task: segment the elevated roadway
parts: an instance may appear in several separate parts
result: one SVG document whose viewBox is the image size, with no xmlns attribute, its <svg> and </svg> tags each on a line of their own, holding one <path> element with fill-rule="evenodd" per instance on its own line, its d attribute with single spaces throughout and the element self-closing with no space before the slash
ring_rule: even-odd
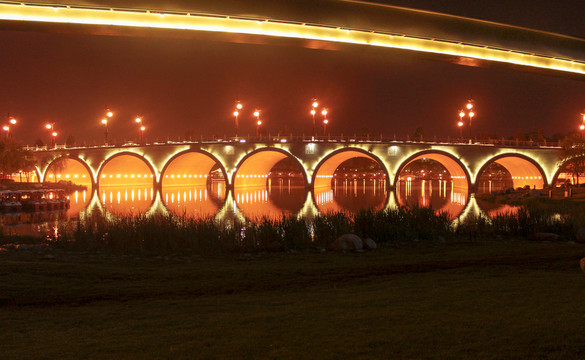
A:
<svg viewBox="0 0 585 360">
<path fill-rule="evenodd" d="M 140 1 L 118 0 L 83 1 L 79 0 L 33 0 L 24 2 L 0 1 L 0 29 L 13 29 L 138 36 L 201 37 L 238 42 L 263 43 L 287 39 L 306 47 L 330 49 L 340 49 L 357 46 L 367 46 L 371 48 L 404 50 L 456 63 L 475 66 L 497 64 L 581 79 L 585 73 L 585 40 L 576 38 L 501 24 L 429 12 L 359 1 L 341 0 L 297 0 L 293 2 L 239 1 L 175 1 L 171 4 L 161 0 Z"/>
</svg>

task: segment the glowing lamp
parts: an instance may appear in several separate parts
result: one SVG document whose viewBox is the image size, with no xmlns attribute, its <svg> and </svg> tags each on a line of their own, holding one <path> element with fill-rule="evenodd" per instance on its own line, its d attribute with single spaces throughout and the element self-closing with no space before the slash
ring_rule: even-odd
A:
<svg viewBox="0 0 585 360">
<path fill-rule="evenodd" d="M 580 130 L 585 130 L 585 124 L 581 124 L 583 125 L 580 125 L 580 128 L 579 126 Z"/>
<path fill-rule="evenodd" d="M 253 114 L 255 117 L 259 117 L 260 113 L 257 109 Z"/>
<path fill-rule="evenodd" d="M 101 120 L 101 123 L 105 125 L 107 125 L 107 119 L 105 118 Z"/>
<path fill-rule="evenodd" d="M 52 129 L 52 125 L 50 124 L 46 124 L 45 128 L 46 127 L 48 129 Z"/>
<path fill-rule="evenodd" d="M 313 109 L 314 108 L 318 107 L 318 102 L 314 101 L 312 104 Z"/>
<path fill-rule="evenodd" d="M 3 125 L 3 130 L 5 131 L 9 131 L 9 126 L 5 125 L 4 127 Z"/>
<path fill-rule="evenodd" d="M 321 113 L 323 116 L 327 115 L 327 113 L 328 113 L 326 109 L 323 109 Z"/>
<path fill-rule="evenodd" d="M 13 125 L 15 125 L 17 122 L 15 118 L 10 118 L 9 122 Z"/>
<path fill-rule="evenodd" d="M 106 114 L 108 118 L 109 116 L 109 118 L 113 117 L 113 112 L 108 110 Z"/>
<path fill-rule="evenodd" d="M 262 121 L 260 120 L 259 121 L 258 119 L 257 124 L 259 127 L 262 123 Z"/>
<path fill-rule="evenodd" d="M 465 115 L 466 114 L 462 111 L 461 112 L 460 110 L 459 115 L 462 119 Z"/>
<path fill-rule="evenodd" d="M 459 127 L 461 127 L 465 124 L 461 121 L 459 121 L 458 124 Z"/>
<path fill-rule="evenodd" d="M 241 103 L 238 103 L 236 106 L 237 109 L 240 110 L 244 107 L 243 106 Z"/>
<path fill-rule="evenodd" d="M 469 114 L 469 118 L 470 116 L 471 118 L 475 116 L 474 112 L 470 112 Z"/>
<path fill-rule="evenodd" d="M 323 121 L 324 124 L 328 124 L 328 120 L 326 119 L 324 120 Z"/>
<path fill-rule="evenodd" d="M 233 115 L 237 117 L 238 115 L 239 117 L 239 112 L 238 111 L 234 111 L 233 114 Z"/>
<path fill-rule="evenodd" d="M 467 109 L 471 110 L 473 108 L 473 104 L 470 102 L 466 105 Z"/>
<path fill-rule="evenodd" d="M 309 112 L 313 115 L 315 115 L 316 114 L 316 110 L 314 109 L 313 109 Z"/>
<path fill-rule="evenodd" d="M 57 135 L 57 132 L 53 132 L 52 135 L 54 137 L 58 136 Z"/>
<path fill-rule="evenodd" d="M 139 117 L 138 117 L 135 119 L 136 123 L 141 123 L 142 121 L 143 120 Z"/>
</svg>

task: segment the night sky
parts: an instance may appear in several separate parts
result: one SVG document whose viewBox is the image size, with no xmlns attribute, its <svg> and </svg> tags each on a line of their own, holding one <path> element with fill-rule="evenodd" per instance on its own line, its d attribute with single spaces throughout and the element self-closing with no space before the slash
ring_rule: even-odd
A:
<svg viewBox="0 0 585 360">
<path fill-rule="evenodd" d="M 103 128 L 100 123 L 106 105 L 117 114 L 110 123 L 110 134 L 119 141 L 136 139 L 139 135 L 133 117 L 143 115 L 147 130 L 144 136 L 149 140 L 234 135 L 233 107 L 238 99 L 246 106 L 240 120 L 240 135 L 255 134 L 252 110 L 260 108 L 268 131 L 275 134 L 288 128 L 293 134 L 311 133 L 312 123 L 309 113 L 311 98 L 317 98 L 329 108 L 330 130 L 333 134 L 369 133 L 401 137 L 412 136 L 417 127 L 423 127 L 426 137 L 457 137 L 459 132 L 456 126 L 458 110 L 470 96 L 476 101 L 478 108 L 473 130 L 503 137 L 512 136 L 520 130 L 526 132 L 542 130 L 546 136 L 572 131 L 577 127 L 580 113 L 585 109 L 585 80 L 574 80 L 498 67 L 489 69 L 457 65 L 427 59 L 406 51 L 372 51 L 363 47 L 340 51 L 318 50 L 278 43 L 264 45 L 242 44 L 201 39 L 107 36 L 0 30 L 0 113 L 9 113 L 20 121 L 12 130 L 14 137 L 30 145 L 39 138 L 47 144 L 49 135 L 43 124 L 53 121 L 59 134 L 58 143 L 64 143 L 67 135 L 89 145 L 103 142 Z M 585 12 L 585 1 L 440 1 L 389 0 L 384 3 L 500 22 L 585 38 L 582 16 Z"/>
</svg>

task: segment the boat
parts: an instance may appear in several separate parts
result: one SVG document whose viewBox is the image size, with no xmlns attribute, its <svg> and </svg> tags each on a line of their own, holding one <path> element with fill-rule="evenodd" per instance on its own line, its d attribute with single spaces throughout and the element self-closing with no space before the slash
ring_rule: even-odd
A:
<svg viewBox="0 0 585 360">
<path fill-rule="evenodd" d="M 20 212 L 33 212 L 54 211 L 70 209 L 70 201 L 67 197 L 64 190 L 58 189 L 37 189 L 35 190 L 1 191 L 0 192 L 0 208 L 3 213 Z"/>
<path fill-rule="evenodd" d="M 20 191 L 0 191 L 0 211 L 3 213 L 17 213 L 22 211 L 22 205 L 20 201 Z"/>
</svg>

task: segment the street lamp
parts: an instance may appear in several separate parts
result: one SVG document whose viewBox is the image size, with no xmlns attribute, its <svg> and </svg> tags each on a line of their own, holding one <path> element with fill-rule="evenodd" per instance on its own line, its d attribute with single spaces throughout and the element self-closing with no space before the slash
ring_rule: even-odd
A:
<svg viewBox="0 0 585 360">
<path fill-rule="evenodd" d="M 262 125 L 262 120 L 261 122 L 259 115 L 260 117 L 260 112 L 259 110 L 255 110 L 253 114 L 256 118 L 256 122 L 257 126 L 256 136 L 260 135 L 259 134 L 259 130 L 261 125 Z"/>
<path fill-rule="evenodd" d="M 585 112 L 583 112 L 582 114 L 581 112 L 582 118 L 582 123 L 579 127 L 579 128 L 581 132 L 581 138 L 583 139 L 585 135 L 584 133 L 585 131 Z"/>
<path fill-rule="evenodd" d="M 2 129 L 2 130 L 6 132 L 6 137 L 7 139 L 11 136 L 10 131 L 11 125 L 15 125 L 17 122 L 15 118 L 11 117 L 9 113 L 7 115 L 8 124 L 3 126 Z"/>
<path fill-rule="evenodd" d="M 108 142 L 108 119 L 111 119 L 113 116 L 113 112 L 106 107 L 105 111 L 105 115 L 101 122 L 104 126 L 105 130 L 104 128 L 105 143 L 107 146 Z"/>
<path fill-rule="evenodd" d="M 139 125 L 139 139 L 141 143 L 143 140 L 143 133 L 145 129 L 145 127 L 143 124 L 143 118 L 140 116 L 139 116 L 135 118 L 135 122 Z"/>
<path fill-rule="evenodd" d="M 233 113 L 233 114 L 235 118 L 235 127 L 236 139 L 238 135 L 239 126 L 238 117 L 240 113 L 239 112 L 243 107 L 243 105 L 239 102 L 238 101 L 236 105 L 236 109 Z"/>
<path fill-rule="evenodd" d="M 457 124 L 459 128 L 460 132 L 460 138 L 464 137 L 462 135 L 462 129 L 464 124 L 463 121 L 460 120 Z"/>
<path fill-rule="evenodd" d="M 326 128 L 329 121 L 326 119 L 324 119 L 323 122 L 324 131 L 324 135 L 326 135 Z"/>
<path fill-rule="evenodd" d="M 102 125 L 103 124 L 105 128 L 104 136 L 105 134 L 105 143 L 107 146 L 108 142 L 108 120 L 107 118 L 103 118 L 101 121 Z"/>
<path fill-rule="evenodd" d="M 459 113 L 460 121 L 458 124 L 460 127 L 464 125 L 459 125 L 459 123 L 463 123 L 463 120 L 465 116 L 467 116 L 469 120 L 469 135 L 470 139 L 472 138 L 472 134 L 471 129 L 472 121 L 475 115 L 474 108 L 474 100 L 470 99 L 471 100 L 468 100 L 464 110 L 459 110 Z M 462 132 L 460 128 L 460 132 L 462 135 Z"/>
<path fill-rule="evenodd" d="M 51 131 L 51 136 L 50 140 L 51 146 L 56 147 L 56 139 L 57 133 L 54 128 L 55 127 L 55 123 L 47 123 L 45 126 L 45 128 Z"/>
<path fill-rule="evenodd" d="M 316 109 L 319 105 L 317 101 L 314 98 L 312 103 L 312 105 L 311 103 L 312 108 L 310 112 L 312 116 L 313 124 L 313 135 L 315 135 L 315 121 Z"/>
</svg>

